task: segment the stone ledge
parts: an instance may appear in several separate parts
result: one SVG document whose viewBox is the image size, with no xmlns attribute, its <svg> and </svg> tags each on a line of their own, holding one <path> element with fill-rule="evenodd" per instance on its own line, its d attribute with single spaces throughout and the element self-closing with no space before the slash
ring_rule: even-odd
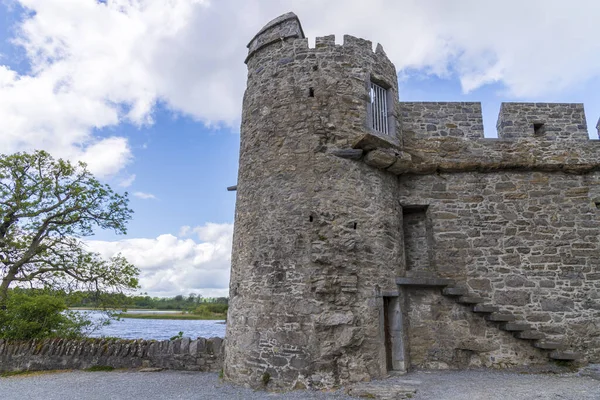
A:
<svg viewBox="0 0 600 400">
<path fill-rule="evenodd" d="M 416 277 L 412 278 L 406 277 L 397 277 L 396 280 L 396 284 L 402 286 L 445 286 L 452 285 L 455 283 L 452 279 L 440 278 L 434 278 Z"/>
<path fill-rule="evenodd" d="M 527 139 L 504 140 L 500 139 L 469 139 L 448 137 L 407 140 L 402 148 L 395 144 L 389 139 L 369 133 L 363 135 L 353 144 L 353 148 L 365 150 L 364 160 L 385 158 L 384 162 L 372 162 L 371 165 L 397 175 L 408 174 L 430 174 L 436 172 L 489 172 L 509 170 L 524 171 L 560 172 L 579 174 L 600 171 L 600 140 L 539 142 L 539 140 Z M 394 155 L 395 159 L 391 160 L 389 155 Z"/>
<path fill-rule="evenodd" d="M 391 136 L 380 135 L 373 133 L 367 133 L 362 135 L 352 144 L 352 148 L 357 149 L 361 149 L 367 151 L 378 149 L 393 149 L 400 150 L 400 143 Z"/>
<path fill-rule="evenodd" d="M 384 400 L 396 400 L 413 398 L 417 391 L 417 389 L 412 385 L 419 385 L 420 381 L 412 381 L 408 383 L 410 384 L 400 383 L 379 382 L 359 383 L 347 389 L 347 394 L 354 397 L 366 398 Z"/>
</svg>

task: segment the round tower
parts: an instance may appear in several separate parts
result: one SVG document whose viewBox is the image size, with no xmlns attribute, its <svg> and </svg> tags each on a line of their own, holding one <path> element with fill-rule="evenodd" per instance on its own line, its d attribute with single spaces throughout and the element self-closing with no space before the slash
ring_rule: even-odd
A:
<svg viewBox="0 0 600 400">
<path fill-rule="evenodd" d="M 344 35 L 344 45 L 336 45 L 333 36 L 317 38 L 315 48 L 310 48 L 296 14 L 288 13 L 269 22 L 249 43 L 247 88 L 244 95 L 239 168 L 224 371 L 226 380 L 253 387 L 292 388 L 326 388 L 349 382 L 382 377 L 399 358 L 389 347 L 389 325 L 385 295 L 397 291 L 395 280 L 404 258 L 402 251 L 402 215 L 395 176 L 346 157 L 360 157 L 360 151 L 350 150 L 354 142 L 368 132 L 392 143 L 400 143 L 400 128 L 397 119 L 397 78 L 395 68 L 379 44 L 374 52 L 370 41 Z"/>
</svg>

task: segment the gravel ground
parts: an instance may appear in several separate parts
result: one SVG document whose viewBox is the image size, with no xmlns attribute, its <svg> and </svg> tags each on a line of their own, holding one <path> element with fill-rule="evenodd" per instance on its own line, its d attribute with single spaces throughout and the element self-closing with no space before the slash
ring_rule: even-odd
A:
<svg viewBox="0 0 600 400">
<path fill-rule="evenodd" d="M 328 393 L 300 391 L 283 394 L 269 393 L 237 387 L 222 383 L 216 374 L 175 371 L 167 371 L 148 373 L 130 371 L 92 372 L 73 371 L 69 372 L 43 373 L 0 378 L 0 399 L 5 400 L 101 400 L 123 399 L 130 400 L 209 399 L 214 400 L 249 399 L 352 399 L 341 391 Z M 483 370 L 471 371 L 417 372 L 383 381 L 381 385 L 397 383 L 404 381 L 420 381 L 415 400 L 474 400 L 551 399 L 600 400 L 600 381 L 573 375 L 542 375 Z"/>
</svg>

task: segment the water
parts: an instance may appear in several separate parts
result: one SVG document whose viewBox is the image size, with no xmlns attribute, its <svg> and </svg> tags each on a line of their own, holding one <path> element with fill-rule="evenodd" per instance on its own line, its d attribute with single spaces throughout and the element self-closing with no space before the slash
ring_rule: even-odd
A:
<svg viewBox="0 0 600 400">
<path fill-rule="evenodd" d="M 89 335 L 92 337 L 101 337 L 105 336 L 116 337 L 127 339 L 144 339 L 165 340 L 177 335 L 181 331 L 184 337 L 189 337 L 193 339 L 200 337 L 208 338 L 213 337 L 219 337 L 223 338 L 225 335 L 225 326 L 224 321 L 206 320 L 178 320 L 156 319 L 134 319 L 124 318 L 119 321 L 111 321 L 110 325 L 102 327 Z M 92 321 L 98 321 L 103 315 L 97 311 L 80 311 L 86 313 Z M 135 310 L 136 313 L 142 312 Z"/>
</svg>

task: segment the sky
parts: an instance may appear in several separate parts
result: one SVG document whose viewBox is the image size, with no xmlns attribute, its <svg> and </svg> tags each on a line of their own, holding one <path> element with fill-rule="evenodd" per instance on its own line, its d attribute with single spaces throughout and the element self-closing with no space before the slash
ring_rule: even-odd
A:
<svg viewBox="0 0 600 400">
<path fill-rule="evenodd" d="M 262 26 L 279 15 L 293 10 L 299 17 L 311 44 L 316 36 L 335 34 L 337 44 L 345 33 L 381 43 L 398 71 L 400 101 L 481 101 L 486 137 L 496 137 L 495 125 L 501 101 L 584 102 L 590 136 L 597 139 L 596 124 L 600 115 L 600 2 L 596 0 L 327 0 L 0 0 L 0 154 L 45 149 L 56 157 L 85 161 L 92 172 L 119 192 L 128 192 L 135 213 L 124 236 L 102 231 L 85 241 L 89 249 L 108 257 L 119 252 L 141 269 L 141 292 L 158 297 L 194 293 L 207 297 L 227 296 L 236 192 L 226 192 L 226 187 L 236 184 L 242 95 L 245 88 L 247 43 Z"/>
</svg>

